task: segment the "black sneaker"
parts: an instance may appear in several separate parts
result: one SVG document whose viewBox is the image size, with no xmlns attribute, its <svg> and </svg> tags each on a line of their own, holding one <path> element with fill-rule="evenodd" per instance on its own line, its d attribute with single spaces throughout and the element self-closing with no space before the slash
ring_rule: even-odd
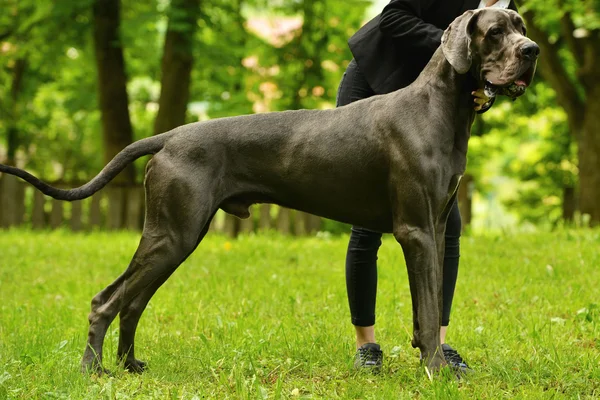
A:
<svg viewBox="0 0 600 400">
<path fill-rule="evenodd" d="M 358 349 L 355 355 L 354 364 L 354 368 L 358 370 L 369 371 L 376 374 L 380 372 L 381 370 L 383 359 L 383 353 L 381 350 L 379 345 L 374 343 L 366 343 Z"/>
<path fill-rule="evenodd" d="M 449 366 L 454 369 L 460 372 L 467 373 L 472 372 L 472 370 L 466 363 L 457 351 L 453 349 L 450 345 L 443 343 L 441 347 L 445 358 Z"/>
</svg>

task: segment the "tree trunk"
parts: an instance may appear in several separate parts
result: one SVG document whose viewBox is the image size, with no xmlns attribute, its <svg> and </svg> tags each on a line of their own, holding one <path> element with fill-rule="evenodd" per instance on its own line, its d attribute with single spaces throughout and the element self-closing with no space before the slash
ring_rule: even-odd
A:
<svg viewBox="0 0 600 400">
<path fill-rule="evenodd" d="M 240 219 L 230 214 L 225 214 L 224 231 L 225 234 L 230 237 L 234 238 L 238 236 L 240 231 L 241 221 Z"/>
<path fill-rule="evenodd" d="M 98 77 L 98 91 L 103 133 L 104 151 L 104 160 L 107 164 L 115 155 L 133 141 L 133 135 L 128 106 L 128 98 L 126 87 L 127 81 L 122 47 L 119 36 L 120 18 L 120 0 L 95 0 L 93 4 L 93 18 L 94 44 Z M 131 164 L 114 180 L 121 182 L 132 183 L 135 178 L 135 170 Z"/>
<path fill-rule="evenodd" d="M 563 202 L 562 211 L 563 209 L 562 217 L 565 223 L 570 224 L 573 222 L 576 209 L 577 205 L 576 204 L 575 189 L 569 186 L 563 187 Z"/>
<path fill-rule="evenodd" d="M 93 25 L 94 45 L 98 77 L 98 92 L 103 134 L 104 154 L 104 162 L 108 163 L 116 154 L 133 141 L 133 134 L 128 107 L 128 97 L 126 87 L 127 82 L 123 52 L 119 36 L 120 18 L 120 0 L 95 0 L 93 4 Z M 109 226 L 116 229 L 125 227 L 123 222 L 127 220 L 126 213 L 127 207 L 120 207 L 114 208 L 114 204 L 109 204 Z M 114 183 L 134 184 L 135 180 L 135 170 L 134 165 L 130 164 L 115 178 Z"/>
<path fill-rule="evenodd" d="M 595 226 L 600 225 L 600 97 L 600 84 L 597 84 L 587 98 L 586 113 L 578 143 L 579 171 L 579 182 L 580 186 L 579 195 L 579 207 L 581 212 L 590 216 L 590 225 Z"/>
<path fill-rule="evenodd" d="M 21 183 L 20 179 L 12 175 L 4 174 L 0 180 L 0 227 L 8 227 L 21 225 L 23 221 L 24 213 L 25 192 L 24 191 L 25 186 Z"/>
<path fill-rule="evenodd" d="M 159 108 L 154 127 L 154 134 L 158 134 L 172 129 L 185 123 L 185 116 L 189 99 L 191 76 L 193 61 L 193 46 L 197 25 L 197 20 L 200 13 L 200 0 L 172 0 L 169 18 L 169 23 L 165 39 L 162 63 L 161 92 L 159 103 Z"/>
<path fill-rule="evenodd" d="M 527 21 L 529 35 L 540 45 L 541 51 L 539 62 L 540 71 L 556 91 L 558 104 L 567 112 L 571 133 L 576 137 L 578 148 L 579 176 L 579 207 L 581 212 L 590 216 L 590 224 L 594 226 L 600 224 L 600 135 L 597 130 L 600 125 L 600 80 L 596 67 L 600 61 L 600 29 L 589 30 L 584 37 L 575 37 L 575 25 L 569 12 L 563 10 L 560 24 L 563 41 L 578 65 L 575 81 L 570 77 L 559 55 L 561 49 L 557 42 L 550 42 L 546 33 L 536 25 L 533 8 L 523 14 Z M 581 89 L 578 94 L 578 85 Z"/>
<path fill-rule="evenodd" d="M 16 154 L 19 142 L 17 122 L 19 118 L 19 112 L 18 99 L 22 89 L 26 63 L 22 57 L 15 60 L 12 72 L 12 78 L 10 94 L 9 115 L 6 122 L 7 138 L 7 157 L 4 163 L 8 165 L 16 165 Z M 24 200 L 24 188 L 17 177 L 4 174 L 0 182 L 0 227 L 18 226 L 23 223 Z"/>
<path fill-rule="evenodd" d="M 457 199 L 460 212 L 461 216 L 462 225 L 462 229 L 464 230 L 471 224 L 472 220 L 472 199 L 474 187 L 474 180 L 473 176 L 469 174 L 465 174 L 461 180 L 457 195 Z"/>
<path fill-rule="evenodd" d="M 18 114 L 18 99 L 21 91 L 26 65 L 25 59 L 20 58 L 15 61 L 12 73 L 11 94 L 10 98 L 11 100 L 11 104 L 10 117 L 7 124 L 7 158 L 4 164 L 11 165 L 15 165 L 16 161 L 16 153 L 19 143 L 17 123 L 19 117 Z"/>
<path fill-rule="evenodd" d="M 32 229 L 43 229 L 46 224 L 46 217 L 44 209 L 44 205 L 46 201 L 45 197 L 39 190 L 34 190 L 33 204 L 32 215 L 31 217 L 32 221 Z"/>
<path fill-rule="evenodd" d="M 306 89 L 309 93 L 312 88 L 310 84 L 311 78 L 315 81 L 321 80 L 323 76 L 318 43 L 315 42 L 315 34 L 318 30 L 322 16 L 317 14 L 317 8 L 320 2 L 313 0 L 302 0 L 302 7 L 303 22 L 301 32 L 295 43 L 297 47 L 297 62 L 302 63 L 302 72 L 296 76 L 297 79 L 290 94 L 292 98 L 290 109 L 295 110 L 305 108 L 303 101 L 302 91 Z M 293 212 L 294 224 L 294 234 L 298 236 L 306 235 L 307 231 L 306 223 L 310 218 L 306 213 L 299 211 Z M 283 213 L 278 221 L 280 231 L 292 214 L 288 212 Z M 325 32 L 321 32 L 317 42 L 324 42 Z M 320 217 L 315 216 L 314 224 L 320 226 Z"/>
</svg>

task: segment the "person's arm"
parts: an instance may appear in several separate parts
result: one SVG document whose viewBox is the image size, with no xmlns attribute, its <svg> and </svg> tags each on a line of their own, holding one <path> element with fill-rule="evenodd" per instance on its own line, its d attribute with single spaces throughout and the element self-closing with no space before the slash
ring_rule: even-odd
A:
<svg viewBox="0 0 600 400">
<path fill-rule="evenodd" d="M 423 21 L 422 16 L 434 2 L 434 0 L 393 0 L 382 10 L 379 26 L 379 28 L 383 35 L 390 38 L 407 50 L 411 50 L 429 53 L 430 56 L 436 51 L 440 44 L 443 31 L 435 26 Z"/>
</svg>

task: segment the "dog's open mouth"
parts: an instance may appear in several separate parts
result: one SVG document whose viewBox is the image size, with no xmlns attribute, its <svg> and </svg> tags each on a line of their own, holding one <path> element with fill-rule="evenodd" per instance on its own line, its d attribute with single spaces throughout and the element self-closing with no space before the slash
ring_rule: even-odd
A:
<svg viewBox="0 0 600 400">
<path fill-rule="evenodd" d="M 497 95 L 504 95 L 513 99 L 515 99 L 525 93 L 526 89 L 528 88 L 532 81 L 535 71 L 536 64 L 535 63 L 531 65 L 513 81 L 506 83 L 494 83 L 486 79 L 485 88 L 485 92 L 488 97 L 493 97 Z"/>
</svg>

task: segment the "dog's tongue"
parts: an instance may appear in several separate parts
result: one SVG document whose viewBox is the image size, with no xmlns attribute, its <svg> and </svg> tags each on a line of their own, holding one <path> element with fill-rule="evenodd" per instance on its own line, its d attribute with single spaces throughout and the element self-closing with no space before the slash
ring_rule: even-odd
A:
<svg viewBox="0 0 600 400">
<path fill-rule="evenodd" d="M 517 86 L 526 87 L 527 85 L 527 83 L 523 80 L 520 79 L 516 81 L 513 83 Z"/>
</svg>

